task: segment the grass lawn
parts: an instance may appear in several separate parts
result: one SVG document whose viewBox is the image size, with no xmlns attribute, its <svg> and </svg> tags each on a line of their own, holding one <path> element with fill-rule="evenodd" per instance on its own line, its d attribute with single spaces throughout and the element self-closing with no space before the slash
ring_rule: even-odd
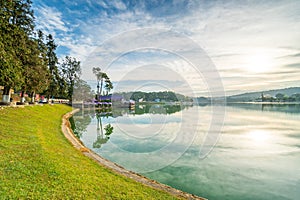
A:
<svg viewBox="0 0 300 200">
<path fill-rule="evenodd" d="M 164 192 L 153 189 L 116 174 L 105 168 L 99 165 L 94 161 L 86 157 L 79 151 L 75 149 L 63 135 L 61 131 L 62 115 L 70 111 L 70 107 L 63 105 L 46 105 L 42 106 L 28 106 L 24 108 L 5 108 L 0 111 L 0 199 L 177 199 Z"/>
</svg>

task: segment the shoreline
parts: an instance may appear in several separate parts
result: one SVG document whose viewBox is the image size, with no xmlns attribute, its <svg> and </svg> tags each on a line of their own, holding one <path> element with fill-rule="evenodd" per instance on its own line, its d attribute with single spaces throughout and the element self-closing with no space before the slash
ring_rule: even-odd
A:
<svg viewBox="0 0 300 200">
<path fill-rule="evenodd" d="M 228 104 L 248 104 L 263 105 L 299 105 L 300 103 L 300 102 L 225 102 Z"/>
<path fill-rule="evenodd" d="M 204 200 L 208 200 L 207 199 L 191 194 L 182 191 L 150 179 L 137 173 L 128 170 L 119 165 L 104 158 L 94 152 L 83 145 L 83 143 L 77 138 L 76 137 L 73 132 L 70 125 L 69 118 L 73 116 L 74 114 L 80 110 L 81 109 L 74 109 L 74 110 L 62 116 L 62 124 L 61 128 L 64 135 L 74 147 L 80 151 L 86 156 L 94 160 L 100 165 L 105 167 L 113 171 L 118 174 L 129 178 L 155 189 L 162 190 L 171 194 L 177 197 L 187 199 Z"/>
</svg>

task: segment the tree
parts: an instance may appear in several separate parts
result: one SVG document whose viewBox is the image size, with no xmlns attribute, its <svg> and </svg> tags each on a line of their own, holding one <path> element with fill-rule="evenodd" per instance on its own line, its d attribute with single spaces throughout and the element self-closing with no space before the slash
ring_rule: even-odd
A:
<svg viewBox="0 0 300 200">
<path fill-rule="evenodd" d="M 93 72 L 95 75 L 97 79 L 97 93 L 96 98 L 97 100 L 100 99 L 102 89 L 103 79 L 103 73 L 99 67 L 95 67 L 91 70 L 93 70 Z"/>
<path fill-rule="evenodd" d="M 285 95 L 281 93 L 277 93 L 275 96 L 278 101 L 279 101 L 283 100 L 284 96 Z"/>
<path fill-rule="evenodd" d="M 100 100 L 100 96 L 101 96 L 103 88 L 103 81 L 105 81 L 105 85 L 104 88 L 106 89 L 107 93 L 107 95 L 109 91 L 113 89 L 113 85 L 108 76 L 106 73 L 102 72 L 100 68 L 98 67 L 96 67 L 92 69 L 97 79 L 97 94 L 96 99 L 99 100 Z"/>
<path fill-rule="evenodd" d="M 11 1 L 11 0 L 7 3 L 13 5 L 13 9 L 11 11 L 12 17 L 11 15 L 10 22 L 13 24 L 21 28 L 27 35 L 31 35 L 33 33 L 34 27 L 34 19 L 33 10 L 31 10 L 31 6 L 32 2 L 31 0 L 23 0 Z"/>
<path fill-rule="evenodd" d="M 30 94 L 32 102 L 34 102 L 34 97 L 36 92 L 42 92 L 47 89 L 49 84 L 50 84 L 49 73 L 47 66 L 47 64 L 45 61 L 45 57 L 42 56 L 41 53 L 40 49 L 38 40 L 32 40 L 30 46 L 31 50 L 30 57 L 25 65 L 27 70 L 25 70 L 24 77 L 25 78 L 22 95 L 25 91 L 30 92 Z"/>
<path fill-rule="evenodd" d="M 80 61 L 78 61 L 74 58 L 67 56 L 66 56 L 61 66 L 62 76 L 63 77 L 65 82 L 67 85 L 67 97 L 72 103 L 72 98 L 75 82 L 78 81 L 81 74 Z"/>
<path fill-rule="evenodd" d="M 298 101 L 299 103 L 300 99 L 300 93 L 296 93 L 290 96 L 293 98 L 292 101 Z"/>
<path fill-rule="evenodd" d="M 9 30 L 9 27 L 6 31 L 2 31 L 6 28 L 3 28 L 3 23 L 0 22 L 1 26 L 0 39 L 0 85 L 4 86 L 4 89 L 2 99 L 3 102 L 9 102 L 10 98 L 10 89 L 20 85 L 20 81 L 22 76 L 22 67 L 21 62 L 17 57 L 15 49 L 13 48 L 13 44 L 14 42 L 11 35 L 8 35 L 4 33 Z"/>
<path fill-rule="evenodd" d="M 73 95 L 72 99 L 74 100 L 81 101 L 87 101 L 92 99 L 93 98 L 93 94 L 91 90 L 91 88 L 86 81 L 79 79 L 79 80 L 75 82 L 73 93 Z"/>
<path fill-rule="evenodd" d="M 107 96 L 109 92 L 113 89 L 113 85 L 111 81 L 110 80 L 106 74 L 105 84 L 104 88 L 105 88 L 107 92 L 106 93 Z"/>
<path fill-rule="evenodd" d="M 50 34 L 49 34 L 46 39 L 47 39 L 46 48 L 47 46 L 47 52 L 46 54 L 48 67 L 50 75 L 50 83 L 49 88 L 46 93 L 48 94 L 49 98 L 55 96 L 53 95 L 58 95 L 59 83 L 60 80 L 59 73 L 57 65 L 58 63 L 58 59 L 56 54 L 55 51 L 57 47 L 57 46 L 54 41 L 53 36 Z"/>
<path fill-rule="evenodd" d="M 34 102 L 34 99 L 35 93 L 41 93 L 48 89 L 50 84 L 50 73 L 47 64 L 47 47 L 45 43 L 44 42 L 44 35 L 42 31 L 38 30 L 34 45 L 32 45 L 32 51 L 33 55 L 32 58 L 35 59 L 35 65 L 32 66 L 33 72 L 32 74 L 31 72 L 30 83 L 28 84 L 28 88 L 31 93 L 32 102 Z"/>
<path fill-rule="evenodd" d="M 37 38 L 36 40 L 38 45 L 39 53 L 39 57 L 43 60 L 41 61 L 47 65 L 48 64 L 47 61 L 48 60 L 47 55 L 47 46 L 44 41 L 44 33 L 40 30 L 38 30 L 37 33 Z"/>
<path fill-rule="evenodd" d="M 10 1 L 4 0 L 0 0 L 1 5 L 0 14 L 0 45 L 1 49 L 0 54 L 0 85 L 4 85 L 3 100 L 4 102 L 8 102 L 10 98 L 10 89 L 16 87 L 21 86 L 23 81 L 22 79 L 23 71 L 26 70 L 22 65 L 26 60 L 29 50 L 28 42 L 33 32 L 34 25 L 33 20 L 34 22 L 33 12 L 31 9 L 31 1 L 29 0 Z"/>
</svg>

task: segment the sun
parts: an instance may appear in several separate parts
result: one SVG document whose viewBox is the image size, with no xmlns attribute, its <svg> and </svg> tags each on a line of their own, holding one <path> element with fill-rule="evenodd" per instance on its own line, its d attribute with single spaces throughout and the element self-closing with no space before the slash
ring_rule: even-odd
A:
<svg viewBox="0 0 300 200">
<path fill-rule="evenodd" d="M 266 54 L 267 53 L 260 52 L 258 53 L 256 53 L 248 55 L 245 61 L 244 69 L 249 72 L 258 73 L 262 73 L 267 72 L 272 70 L 273 62 L 271 56 Z"/>
</svg>

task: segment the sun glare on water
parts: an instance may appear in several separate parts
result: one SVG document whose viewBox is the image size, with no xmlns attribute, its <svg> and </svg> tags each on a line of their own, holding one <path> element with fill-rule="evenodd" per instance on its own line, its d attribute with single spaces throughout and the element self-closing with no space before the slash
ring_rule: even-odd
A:
<svg viewBox="0 0 300 200">
<path fill-rule="evenodd" d="M 249 140 L 250 138 L 253 142 L 260 143 L 266 143 L 268 139 L 270 139 L 269 133 L 267 131 L 261 130 L 253 130 L 249 132 L 248 134 Z"/>
</svg>

